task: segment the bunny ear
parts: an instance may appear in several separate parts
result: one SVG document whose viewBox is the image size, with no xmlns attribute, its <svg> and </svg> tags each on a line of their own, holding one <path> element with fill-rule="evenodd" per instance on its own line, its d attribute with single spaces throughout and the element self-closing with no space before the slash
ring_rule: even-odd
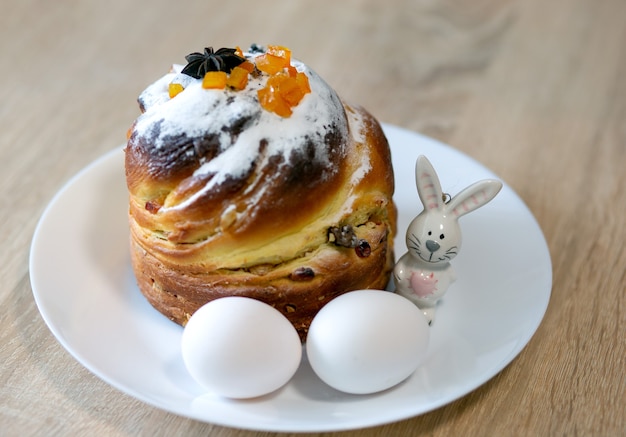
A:
<svg viewBox="0 0 626 437">
<path fill-rule="evenodd" d="M 502 183 L 496 180 L 486 179 L 475 183 L 465 189 L 451 199 L 447 206 L 447 210 L 452 212 L 457 218 L 470 212 L 486 204 L 495 197 L 502 187 Z"/>
<path fill-rule="evenodd" d="M 443 194 L 438 176 L 428 159 L 421 154 L 416 161 L 415 175 L 418 194 L 423 205 L 426 210 L 440 209 L 444 207 Z"/>
</svg>

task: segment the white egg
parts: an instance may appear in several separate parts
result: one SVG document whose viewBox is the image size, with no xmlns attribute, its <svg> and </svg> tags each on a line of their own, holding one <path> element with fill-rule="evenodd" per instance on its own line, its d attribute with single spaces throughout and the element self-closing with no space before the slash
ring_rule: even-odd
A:
<svg viewBox="0 0 626 437">
<path fill-rule="evenodd" d="M 288 382 L 295 373 L 301 360 L 302 346 L 296 330 L 283 314 L 274 308 L 260 301 L 243 297 L 226 297 L 209 302 L 193 314 L 183 331 L 181 343 L 183 360 L 191 376 L 202 386 L 209 391 L 225 397 L 242 399 L 261 396 L 275 391 Z"/>
<path fill-rule="evenodd" d="M 377 290 L 359 290 L 342 295 L 334 299 L 324 306 L 313 320 L 307 336 L 306 349 L 309 362 L 313 370 L 325 383 L 338 390 L 353 394 L 366 394 L 378 392 L 392 387 L 409 377 L 419 366 L 425 357 L 430 335 L 430 328 L 422 312 L 409 300 L 394 293 Z"/>
</svg>

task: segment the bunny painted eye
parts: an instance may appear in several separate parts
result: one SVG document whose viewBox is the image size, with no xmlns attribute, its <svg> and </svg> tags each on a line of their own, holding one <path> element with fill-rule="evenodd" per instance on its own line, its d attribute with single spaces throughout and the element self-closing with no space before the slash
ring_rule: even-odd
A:
<svg viewBox="0 0 626 437">
<path fill-rule="evenodd" d="M 446 235 L 442 234 L 438 237 L 442 240 L 446 237 L 444 236 Z"/>
<path fill-rule="evenodd" d="M 429 236 L 432 235 L 432 231 L 428 231 L 428 234 Z"/>
</svg>

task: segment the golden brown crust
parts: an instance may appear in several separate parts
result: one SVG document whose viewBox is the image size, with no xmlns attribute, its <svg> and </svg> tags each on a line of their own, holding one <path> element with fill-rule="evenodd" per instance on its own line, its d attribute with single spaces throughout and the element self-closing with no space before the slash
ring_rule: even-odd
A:
<svg viewBox="0 0 626 437">
<path fill-rule="evenodd" d="M 184 325 L 191 315 L 206 302 L 223 296 L 240 295 L 259 299 L 275 307 L 286 315 L 304 340 L 310 322 L 319 309 L 332 298 L 346 291 L 364 288 L 385 289 L 393 266 L 393 237 L 395 233 L 396 212 L 392 200 L 394 180 L 388 143 L 378 122 L 363 109 L 344 105 L 346 121 L 349 129 L 347 137 L 327 135 L 326 141 L 336 167 L 332 173 L 315 167 L 306 156 L 291 160 L 292 166 L 267 167 L 254 171 L 221 190 L 183 208 L 168 208 L 167 205 L 181 205 L 207 181 L 194 178 L 193 171 L 199 165 L 162 166 L 155 171 L 155 161 L 137 139 L 130 141 L 126 153 L 126 173 L 130 196 L 130 217 L 132 262 L 140 290 L 155 308 L 177 323 Z M 329 236 L 330 227 L 350 225 L 359 240 L 366 240 L 371 251 L 365 254 L 354 248 L 336 245 Z M 260 193 L 259 200 L 252 204 L 251 199 Z M 356 177 L 361 171 L 365 177 Z"/>
<path fill-rule="evenodd" d="M 208 301 L 224 296 L 244 296 L 258 299 L 275 307 L 290 320 L 304 341 L 312 317 L 330 300 L 345 291 L 366 288 L 384 289 L 388 282 L 390 261 L 394 260 L 387 244 L 387 230 L 385 226 L 371 224 L 365 229 L 357 231 L 357 235 L 372 242 L 370 257 L 360 258 L 353 248 L 324 247 L 309 256 L 276 266 L 262 266 L 234 271 L 194 272 L 181 273 L 179 268 L 159 261 L 132 240 L 132 262 L 140 290 L 154 307 L 173 321 L 184 326 L 193 313 Z"/>
</svg>

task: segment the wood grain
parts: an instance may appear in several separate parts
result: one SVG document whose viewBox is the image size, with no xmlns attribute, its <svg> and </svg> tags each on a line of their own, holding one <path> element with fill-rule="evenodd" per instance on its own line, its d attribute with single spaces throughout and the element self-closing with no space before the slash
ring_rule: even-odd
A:
<svg viewBox="0 0 626 437">
<path fill-rule="evenodd" d="M 626 428 L 626 319 L 624 307 L 626 284 L 626 175 L 626 1 L 553 0 L 403 1 L 232 2 L 192 1 L 183 6 L 160 0 L 149 2 L 47 2 L 27 0 L 5 4 L 0 19 L 0 169 L 2 241 L 0 268 L 0 424 L 1 435 L 210 435 L 229 437 L 276 435 L 220 427 L 175 416 L 132 399 L 98 379 L 76 362 L 55 340 L 38 313 L 31 292 L 28 271 L 29 246 L 38 217 L 57 190 L 78 170 L 108 150 L 124 142 L 126 130 L 138 113 L 135 96 L 173 62 L 183 62 L 182 55 L 210 44 L 218 47 L 253 43 L 283 43 L 314 68 L 347 100 L 365 106 L 382 121 L 416 130 L 446 142 L 490 167 L 517 191 L 531 209 L 546 236 L 554 271 L 552 298 L 543 323 L 526 348 L 506 369 L 474 392 L 431 413 L 393 424 L 335 434 L 345 436 L 414 435 L 621 435 Z"/>
</svg>

